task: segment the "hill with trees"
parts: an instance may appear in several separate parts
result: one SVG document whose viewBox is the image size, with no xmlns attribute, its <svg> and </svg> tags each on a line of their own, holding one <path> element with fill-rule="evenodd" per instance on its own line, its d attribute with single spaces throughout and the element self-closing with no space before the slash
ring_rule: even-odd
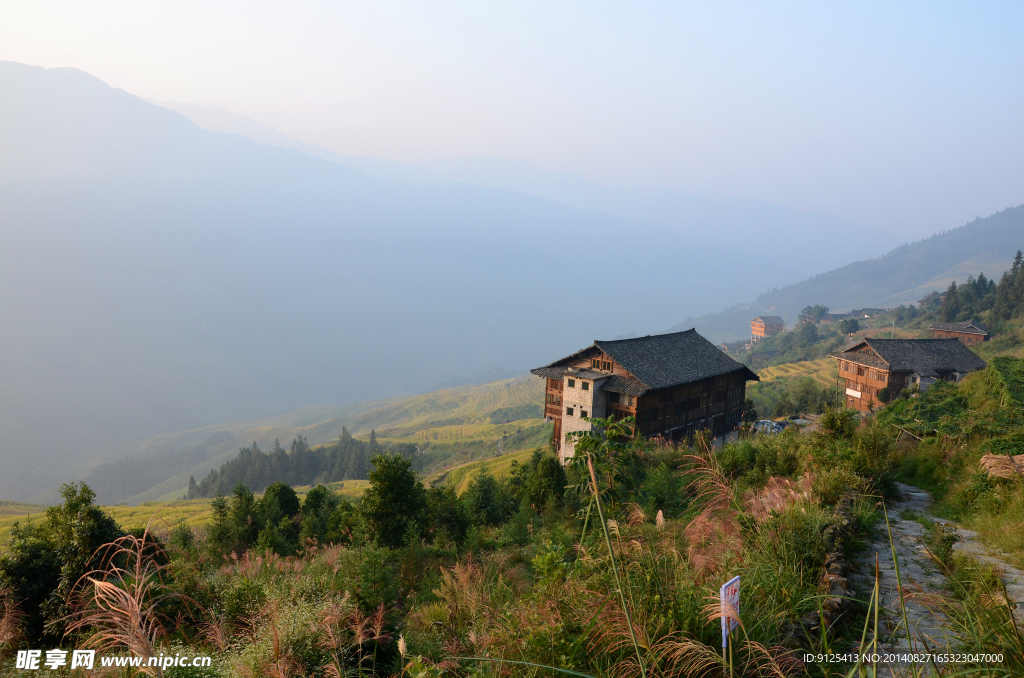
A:
<svg viewBox="0 0 1024 678">
<path fill-rule="evenodd" d="M 755 255 L 746 254 L 730 276 L 718 276 L 720 261 L 736 259 L 727 244 L 708 245 L 663 227 L 508 191 L 456 182 L 425 185 L 389 181 L 295 150 L 201 129 L 178 113 L 156 106 L 75 69 L 48 69 L 0 62 L 0 221 L 11 236 L 0 250 L 0 288 L 19 291 L 0 298 L 7 329 L 0 338 L 0 425 L 4 437 L 0 460 L 10 472 L 0 477 L 0 497 L 26 498 L 78 474 L 63 463 L 83 455 L 94 466 L 105 450 L 170 431 L 193 430 L 211 422 L 247 421 L 317 403 L 347 404 L 430 391 L 459 374 L 520 373 L 593 337 L 656 329 L 668 308 L 685 315 L 711 312 L 761 286 Z M 645 275 L 607 289 L 601 300 L 617 312 L 586 314 L 565 324 L 563 300 L 550 291 L 574 285 L 578 272 L 564 265 L 564 254 L 585 242 L 618 242 L 626 235 L 644 249 Z M 588 265 L 599 271 L 621 267 L 621 251 L 606 247 L 591 252 Z M 713 277 L 720 280 L 697 295 L 685 293 Z"/>
<path fill-rule="evenodd" d="M 317 472 L 298 471 L 302 477 L 272 475 L 273 462 L 263 464 L 266 483 L 286 479 L 298 485 L 365 477 L 366 460 L 372 455 L 371 449 L 390 450 L 416 458 L 416 470 L 433 474 L 476 459 L 485 459 L 546 444 L 553 428 L 540 417 L 544 383 L 531 375 L 481 385 L 465 385 L 414 396 L 364 402 L 344 408 L 312 407 L 261 420 L 220 424 L 156 437 L 131 446 L 123 446 L 107 453 L 114 459 L 96 464 L 92 455 L 78 459 L 83 466 L 93 461 L 92 469 L 68 473 L 91 485 L 102 503 L 135 503 L 180 497 L 189 490 L 189 479 L 200 482 L 245 451 L 254 459 L 283 459 L 273 451 L 280 446 L 298 445 L 303 450 L 312 449 L 315 457 L 330 449 L 338 452 L 330 463 L 317 456 Z M 55 501 L 59 490 L 53 488 L 33 498 L 38 504 Z M 232 476 L 226 482 L 226 492 L 240 479 L 257 486 L 256 476 L 245 478 Z M 350 457 L 348 450 L 357 455 L 358 461 Z M 344 440 L 344 452 L 336 450 Z M 338 467 L 339 454 L 345 459 Z M 200 496 L 213 496 L 214 490 Z"/>
<path fill-rule="evenodd" d="M 721 313 L 688 318 L 672 329 L 697 328 L 699 332 L 715 341 L 730 341 L 750 337 L 750 319 L 759 314 L 781 315 L 789 324 L 795 324 L 802 309 L 809 303 L 821 304 L 837 312 L 862 307 L 890 307 L 913 304 L 933 291 L 944 291 L 954 282 L 983 273 L 990 279 L 997 279 L 1013 265 L 1014 252 L 1024 248 L 1024 206 L 1016 206 L 920 241 L 903 245 L 880 257 L 856 262 L 813 277 L 799 283 L 768 291 L 749 303 L 739 304 Z M 778 256 L 785 256 L 785 245 L 781 242 Z M 856 252 L 856 242 L 850 242 L 851 251 Z"/>
</svg>

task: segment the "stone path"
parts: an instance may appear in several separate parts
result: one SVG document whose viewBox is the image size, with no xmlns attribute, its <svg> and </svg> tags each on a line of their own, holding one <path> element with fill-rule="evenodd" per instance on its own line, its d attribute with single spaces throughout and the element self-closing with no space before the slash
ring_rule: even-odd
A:
<svg viewBox="0 0 1024 678">
<path fill-rule="evenodd" d="M 911 509 L 919 516 L 941 523 L 949 522 L 929 515 L 932 498 L 926 491 L 899 483 L 902 499 L 886 504 L 904 592 L 907 623 L 903 619 L 891 546 L 883 524 L 879 533 L 855 564 L 855 570 L 849 578 L 860 599 L 868 600 L 874 585 L 875 553 L 878 559 L 882 605 L 895 613 L 885 617 L 885 630 L 880 636 L 880 644 L 886 651 L 903 652 L 942 652 L 956 649 L 955 640 L 945 616 L 925 606 L 919 597 L 921 593 L 938 593 L 943 590 L 945 578 L 927 553 L 923 540 L 926 530 L 922 523 L 902 516 Z M 957 528 L 960 539 L 953 549 L 969 554 L 980 561 L 1000 568 L 1010 599 L 1016 601 L 1017 615 L 1024 621 L 1024 572 L 1009 565 L 979 542 L 975 532 Z"/>
<path fill-rule="evenodd" d="M 903 618 L 891 545 L 883 523 L 879 532 L 857 564 L 857 572 L 851 575 L 850 580 L 859 597 L 867 601 L 874 587 L 874 561 L 877 552 L 880 575 L 880 590 L 882 606 L 896 613 L 885 617 L 885 630 L 879 637 L 886 649 L 901 652 L 924 651 L 925 644 L 934 651 L 943 651 L 951 647 L 953 639 L 948 629 L 948 621 L 944 616 L 925 607 L 917 597 L 904 595 L 909 633 Z M 916 488 L 900 484 L 902 500 L 886 504 L 902 581 L 905 593 L 939 593 L 946 580 L 925 551 L 922 539 L 926 531 L 924 526 L 913 520 L 903 518 L 902 514 L 910 510 L 925 515 L 932 502 L 930 494 Z"/>
</svg>

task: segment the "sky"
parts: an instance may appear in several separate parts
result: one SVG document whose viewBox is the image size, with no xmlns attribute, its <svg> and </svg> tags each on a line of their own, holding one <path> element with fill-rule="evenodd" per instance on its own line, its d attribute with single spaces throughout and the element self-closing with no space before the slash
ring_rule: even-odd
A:
<svg viewBox="0 0 1024 678">
<path fill-rule="evenodd" d="M 827 213 L 858 224 L 916 239 L 1024 201 L 1024 41 L 1020 40 L 1024 5 L 1011 3 L 667 3 L 243 2 L 51 2 L 4 0 L 0 25 L 0 59 L 51 67 L 74 66 L 141 97 L 219 107 L 273 126 L 296 139 L 340 153 L 414 162 L 478 156 L 524 160 L 546 171 L 572 173 L 615 188 L 674 190 L 690 195 L 764 200 L 802 211 Z"/>
</svg>

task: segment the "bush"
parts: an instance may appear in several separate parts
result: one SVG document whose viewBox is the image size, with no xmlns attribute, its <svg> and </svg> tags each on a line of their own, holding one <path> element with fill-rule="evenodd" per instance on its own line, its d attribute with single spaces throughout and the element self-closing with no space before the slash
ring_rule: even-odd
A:
<svg viewBox="0 0 1024 678">
<path fill-rule="evenodd" d="M 62 637 L 68 612 L 67 601 L 79 579 L 98 565 L 96 550 L 125 534 L 111 517 L 94 504 L 95 494 L 85 483 L 70 483 L 60 487 L 65 503 L 47 508 L 46 517 L 41 525 L 22 528 L 16 523 L 13 527 L 7 553 L 0 558 L 0 582 L 10 587 L 27 617 L 24 627 L 29 640 L 38 645 L 45 640 L 56 642 Z"/>
<path fill-rule="evenodd" d="M 851 437 L 856 427 L 856 415 L 855 411 L 843 407 L 837 408 L 826 407 L 824 412 L 819 419 L 819 427 L 822 432 L 832 439 L 842 439 Z"/>
</svg>

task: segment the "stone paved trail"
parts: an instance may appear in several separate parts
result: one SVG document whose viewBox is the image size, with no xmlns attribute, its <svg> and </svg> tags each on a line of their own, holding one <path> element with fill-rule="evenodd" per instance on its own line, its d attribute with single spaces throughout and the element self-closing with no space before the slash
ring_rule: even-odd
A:
<svg viewBox="0 0 1024 678">
<path fill-rule="evenodd" d="M 956 649 L 956 641 L 945 616 L 927 608 L 913 596 L 905 595 L 907 625 L 903 620 L 891 547 L 883 525 L 879 533 L 855 564 L 849 579 L 859 598 L 868 600 L 874 585 L 875 553 L 878 559 L 882 605 L 896 613 L 885 617 L 885 630 L 880 639 L 886 651 L 903 652 L 940 652 Z M 909 510 L 936 522 L 949 522 L 929 515 L 932 498 L 926 491 L 900 483 L 899 487 L 902 498 L 886 505 L 905 594 L 938 592 L 943 589 L 945 578 L 927 554 L 923 541 L 926 529 L 921 523 L 902 516 Z M 960 540 L 953 548 L 971 555 L 980 561 L 997 566 L 1000 570 L 1010 598 L 1015 601 L 1018 616 L 1024 619 L 1024 572 L 1009 565 L 979 542 L 975 532 L 958 528 Z"/>
</svg>

